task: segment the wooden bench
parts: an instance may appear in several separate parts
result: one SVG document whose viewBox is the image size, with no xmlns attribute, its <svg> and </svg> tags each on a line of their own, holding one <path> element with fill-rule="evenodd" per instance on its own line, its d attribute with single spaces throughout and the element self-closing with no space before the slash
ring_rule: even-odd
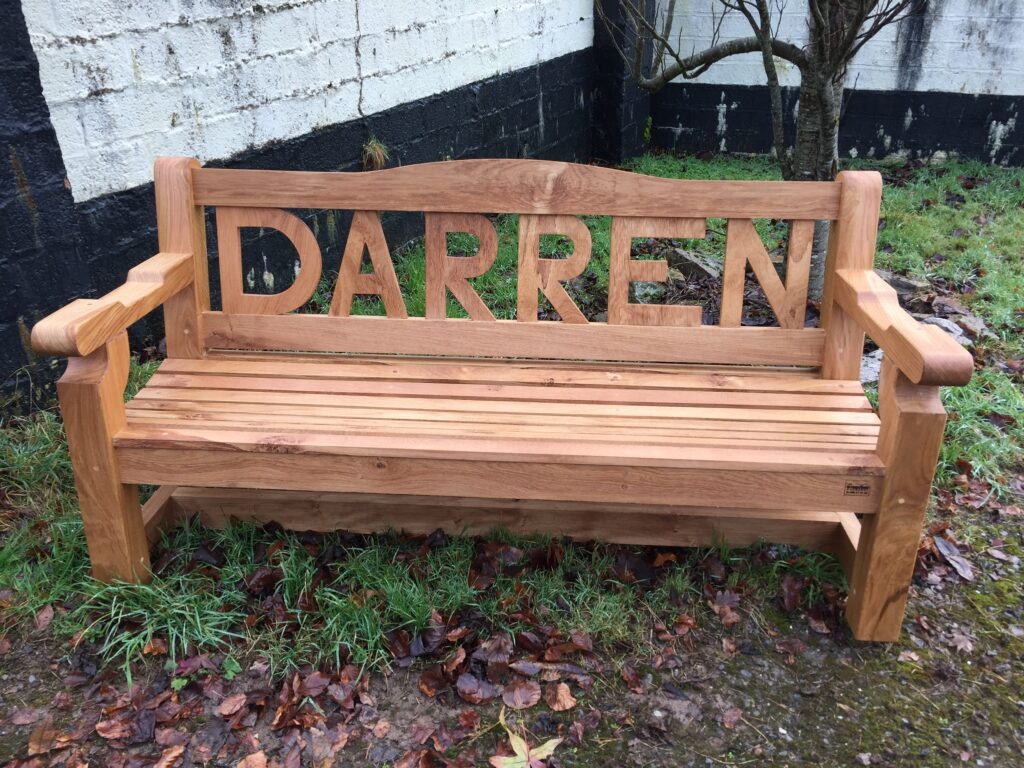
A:
<svg viewBox="0 0 1024 768">
<path fill-rule="evenodd" d="M 635 544 L 694 545 L 772 541 L 837 552 L 849 576 L 848 620 L 857 638 L 894 641 L 898 636 L 945 419 L 937 385 L 962 385 L 972 376 L 972 357 L 939 329 L 914 322 L 872 270 L 882 180 L 874 172 L 843 172 L 836 182 L 671 181 L 595 167 L 529 160 L 460 160 L 357 174 L 205 169 L 189 158 L 160 158 L 154 172 L 160 253 L 129 272 L 127 283 L 99 300 L 78 300 L 36 324 L 32 338 L 38 352 L 71 357 L 58 386 L 94 574 L 101 579 L 147 579 L 149 543 L 180 516 L 198 513 L 215 526 L 232 518 L 279 522 L 288 528 L 482 532 L 494 526 Z M 728 219 L 720 324 L 703 327 L 700 307 L 631 304 L 629 283 L 666 280 L 666 262 L 630 256 L 634 237 L 703 238 L 708 216 Z M 376 211 L 425 211 L 426 318 L 408 317 Z M 293 243 L 301 265 L 293 285 L 273 296 L 243 293 L 241 227 L 276 228 Z M 518 318 L 497 321 L 467 280 L 491 268 L 498 242 L 489 214 L 519 213 Z M 355 212 L 329 315 L 298 314 L 321 278 L 321 250 L 307 223 L 283 209 L 343 209 Z M 578 215 L 612 216 L 607 324 L 587 321 L 562 284 L 583 271 L 591 254 L 591 234 Z M 129 359 L 125 329 L 163 304 L 168 358 L 137 397 L 123 404 Z M 815 220 L 832 221 L 821 328 L 803 327 L 812 235 Z M 744 281 L 748 265 L 778 318 L 778 327 L 741 326 Z M 865 331 L 885 351 L 877 416 L 858 380 Z M 766 217 L 790 221 L 785 279 L 775 268 L 751 221 Z M 210 309 L 205 206 L 215 206 L 222 309 Z M 571 238 L 574 252 L 565 259 L 540 258 L 538 242 L 547 233 Z M 472 232 L 481 245 L 472 257 L 449 255 L 446 232 Z M 389 317 L 350 316 L 353 295 L 380 296 Z M 562 321 L 538 320 L 539 293 L 558 311 Z M 447 319 L 448 293 L 463 306 L 471 319 Z M 137 483 L 161 486 L 140 513 Z"/>
</svg>

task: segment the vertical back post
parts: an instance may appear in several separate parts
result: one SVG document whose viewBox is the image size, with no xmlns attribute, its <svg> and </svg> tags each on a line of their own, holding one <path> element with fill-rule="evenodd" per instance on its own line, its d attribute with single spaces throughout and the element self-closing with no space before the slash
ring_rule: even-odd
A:
<svg viewBox="0 0 1024 768">
<path fill-rule="evenodd" d="M 154 179 L 159 247 L 161 252 L 187 252 L 193 255 L 194 278 L 190 285 L 167 301 L 164 308 L 167 345 L 167 356 L 171 358 L 200 358 L 204 353 L 199 314 L 210 309 L 209 287 L 204 210 L 202 206 L 195 206 L 192 187 L 192 169 L 201 166 L 195 158 L 163 157 L 155 160 Z"/>
<path fill-rule="evenodd" d="M 831 223 L 822 300 L 821 324 L 826 330 L 825 350 L 821 374 L 824 379 L 858 380 L 864 343 L 864 331 L 833 301 L 834 275 L 838 269 L 869 270 L 873 268 L 881 197 L 882 183 L 880 174 L 873 171 L 843 171 L 837 178 L 841 191 L 839 218 Z"/>
</svg>

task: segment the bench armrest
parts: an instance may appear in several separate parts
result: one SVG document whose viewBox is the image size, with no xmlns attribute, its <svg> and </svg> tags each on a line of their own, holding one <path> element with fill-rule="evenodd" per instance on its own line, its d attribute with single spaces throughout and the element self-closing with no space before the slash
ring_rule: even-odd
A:
<svg viewBox="0 0 1024 768">
<path fill-rule="evenodd" d="M 73 357 L 89 355 L 171 297 L 185 288 L 193 281 L 194 273 L 191 253 L 159 253 L 129 271 L 126 283 L 99 299 L 78 299 L 39 321 L 33 328 L 31 338 L 33 349 L 38 353 Z"/>
<path fill-rule="evenodd" d="M 834 299 L 841 307 L 873 340 L 908 379 L 916 384 L 937 385 L 965 385 L 970 379 L 974 368 L 972 355 L 957 342 L 936 326 L 919 323 L 899 305 L 896 291 L 871 270 L 838 270 L 836 274 Z"/>
</svg>

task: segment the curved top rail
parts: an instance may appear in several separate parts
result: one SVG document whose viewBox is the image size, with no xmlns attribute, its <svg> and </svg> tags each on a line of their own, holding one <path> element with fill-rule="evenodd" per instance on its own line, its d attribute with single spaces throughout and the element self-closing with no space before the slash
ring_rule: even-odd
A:
<svg viewBox="0 0 1024 768">
<path fill-rule="evenodd" d="M 773 218 L 818 220 L 838 218 L 841 185 L 835 182 L 717 181 L 663 179 L 615 169 L 554 161 L 519 159 L 478 159 L 435 162 L 367 172 L 310 172 L 197 168 L 192 171 L 194 200 L 197 205 L 224 205 L 249 207 L 322 208 L 363 210 L 600 215 L 674 217 Z"/>
</svg>

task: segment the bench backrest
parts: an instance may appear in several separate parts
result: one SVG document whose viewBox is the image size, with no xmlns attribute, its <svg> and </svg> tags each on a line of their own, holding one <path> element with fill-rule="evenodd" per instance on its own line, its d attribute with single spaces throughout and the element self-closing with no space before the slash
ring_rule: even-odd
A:
<svg viewBox="0 0 1024 768">
<path fill-rule="evenodd" d="M 842 192 L 859 174 L 845 174 L 836 182 L 707 181 L 670 180 L 599 167 L 538 160 L 468 160 L 433 163 L 364 173 L 298 172 L 202 168 L 191 158 L 160 158 L 155 169 L 160 250 L 194 252 L 197 278 L 193 293 L 167 305 L 169 356 L 195 357 L 207 348 L 648 362 L 775 365 L 817 367 L 823 364 L 825 330 L 803 327 L 814 222 L 834 221 L 829 262 L 871 264 L 878 203 Z M 633 259 L 629 253 L 634 237 L 704 238 L 708 217 L 728 220 L 720 324 L 703 327 L 700 306 L 632 304 L 629 300 L 630 282 L 666 280 L 666 261 Z M 425 212 L 426 318 L 408 318 L 377 211 Z M 267 295 L 243 293 L 241 227 L 276 228 L 294 244 L 301 266 L 293 284 L 279 294 Z M 488 214 L 519 214 L 518 307 L 516 320 L 496 320 L 467 280 L 488 271 L 497 251 L 497 236 Z M 342 209 L 355 212 L 328 316 L 293 313 L 308 302 L 322 274 L 321 252 L 315 236 L 303 220 L 284 209 Z M 562 285 L 584 271 L 591 255 L 591 235 L 579 215 L 612 216 L 607 323 L 587 322 Z M 752 222 L 760 217 L 790 221 L 785 279 L 779 276 Z M 745 275 L 749 266 L 777 317 L 779 327 L 742 327 Z M 210 311 L 203 207 L 215 206 L 222 311 Z M 349 316 L 353 295 L 379 294 L 388 317 Z M 561 235 L 573 240 L 573 253 L 565 259 L 540 258 L 541 235 Z M 478 237 L 479 249 L 473 257 L 448 255 L 446 234 L 465 231 Z M 537 321 L 538 294 L 544 294 L 562 320 Z M 469 319 L 446 318 L 448 292 L 468 311 Z M 359 271 L 366 252 L 374 271 Z"/>
</svg>

